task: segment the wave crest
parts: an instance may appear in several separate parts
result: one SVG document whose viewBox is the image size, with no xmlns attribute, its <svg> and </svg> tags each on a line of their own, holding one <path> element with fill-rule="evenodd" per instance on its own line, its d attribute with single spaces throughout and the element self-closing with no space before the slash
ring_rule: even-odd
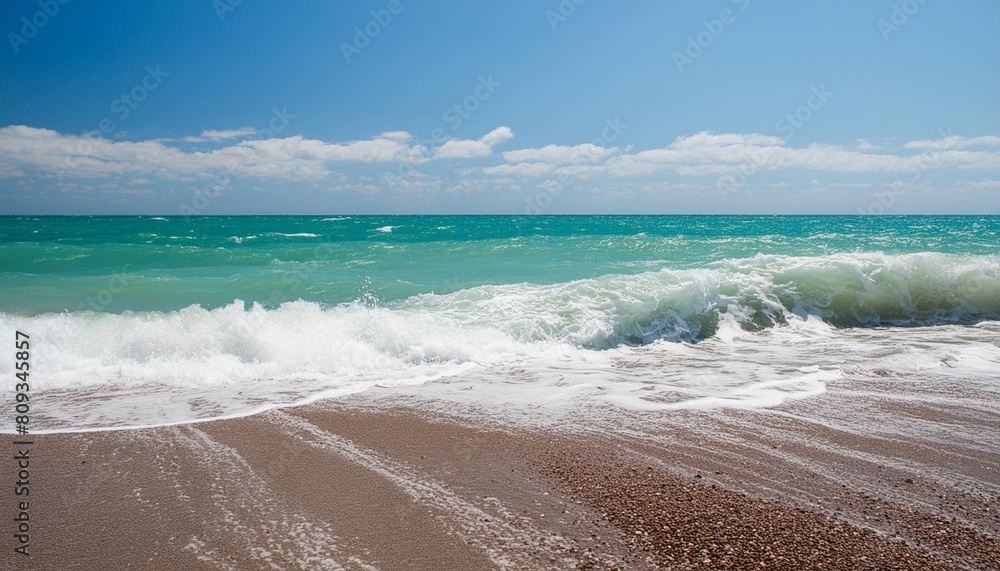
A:
<svg viewBox="0 0 1000 571">
<path fill-rule="evenodd" d="M 111 382 L 161 381 L 186 385 L 231 383 L 240 379 L 347 378 L 376 377 L 422 365 L 491 364 L 565 345 L 589 350 L 641 345 L 657 341 L 696 342 L 717 335 L 728 323 L 727 336 L 818 318 L 834 327 L 881 326 L 914 326 L 1000 320 L 1000 258 L 922 254 L 894 256 L 878 254 L 847 254 L 812 258 L 761 255 L 691 270 L 664 270 L 633 275 L 613 275 L 552 285 L 519 284 L 476 287 L 444 295 L 425 294 L 379 307 L 364 301 L 330 307 L 300 300 L 272 309 L 239 301 L 211 311 L 194 305 L 174 312 L 127 312 L 120 314 L 81 312 L 23 317 L 0 314 L 0 330 L 28 330 L 48 352 L 47 384 L 64 387 Z"/>
<path fill-rule="evenodd" d="M 590 348 L 646 344 L 656 340 L 695 341 L 713 336 L 724 318 L 733 319 L 744 331 L 755 331 L 813 315 L 836 327 L 918 326 L 1000 319 L 1000 258 L 924 253 L 894 256 L 882 254 L 845 254 L 821 257 L 797 257 L 764 255 L 719 263 L 710 268 L 686 270 L 666 269 L 634 275 L 617 275 L 546 286 L 525 285 L 483 286 L 443 296 L 424 295 L 403 302 L 404 308 L 452 315 L 464 324 L 488 323 L 515 339 L 527 342 L 562 340 Z"/>
</svg>

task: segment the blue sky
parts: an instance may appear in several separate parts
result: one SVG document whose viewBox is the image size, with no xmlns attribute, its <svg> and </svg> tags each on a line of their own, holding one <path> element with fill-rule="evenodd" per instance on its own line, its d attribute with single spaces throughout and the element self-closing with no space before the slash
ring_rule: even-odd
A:
<svg viewBox="0 0 1000 571">
<path fill-rule="evenodd" d="M 596 0 L 472 2 L 445 1 L 293 2 L 243 0 L 136 2 L 70 0 L 0 1 L 0 213 L 205 213 L 762 213 L 1000 213 L 1000 3 L 994 1 L 890 0 L 604 2 Z"/>
</svg>

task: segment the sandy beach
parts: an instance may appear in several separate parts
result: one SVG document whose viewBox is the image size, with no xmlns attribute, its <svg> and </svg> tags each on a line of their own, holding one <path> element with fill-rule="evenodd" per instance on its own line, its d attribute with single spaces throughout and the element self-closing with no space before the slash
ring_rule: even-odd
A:
<svg viewBox="0 0 1000 571">
<path fill-rule="evenodd" d="M 655 414 L 606 410 L 525 427 L 500 406 L 489 411 L 422 395 L 419 389 L 374 392 L 241 418 L 150 429 L 33 436 L 30 558 L 13 558 L 5 548 L 3 569 L 338 569 L 359 570 L 626 569 L 1000 569 L 1000 452 L 995 412 L 955 387 L 950 403 L 968 397 L 969 406 L 930 405 L 932 389 L 896 376 L 870 382 L 863 397 L 846 384 L 831 383 L 827 393 L 769 409 L 680 410 Z"/>
<path fill-rule="evenodd" d="M 1000 571 L 1000 0 L 587 2 L 583 1 L 0 0 L 0 214 L 0 491 L 0 571 Z"/>
</svg>

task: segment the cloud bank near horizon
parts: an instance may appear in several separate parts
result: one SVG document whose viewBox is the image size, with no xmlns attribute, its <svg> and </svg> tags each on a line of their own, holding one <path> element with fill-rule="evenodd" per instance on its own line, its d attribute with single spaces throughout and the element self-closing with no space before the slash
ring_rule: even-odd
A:
<svg viewBox="0 0 1000 571">
<path fill-rule="evenodd" d="M 295 136 L 259 138 L 255 129 L 205 130 L 200 135 L 181 138 L 132 141 L 63 133 L 18 124 L 0 128 L 0 179 L 30 179 L 55 176 L 64 179 L 98 180 L 122 175 L 157 180 L 195 180 L 225 173 L 229 177 L 304 181 L 343 177 L 341 171 L 353 164 L 375 165 L 389 173 L 408 174 L 415 166 L 437 161 L 488 177 L 514 177 L 527 179 L 555 176 L 586 178 L 602 175 L 617 179 L 641 178 L 667 172 L 680 177 L 716 176 L 721 180 L 744 172 L 798 170 L 846 173 L 901 173 L 939 169 L 969 169 L 1000 170 L 1000 136 L 964 137 L 950 134 L 937 140 L 910 141 L 891 149 L 880 148 L 861 138 L 852 146 L 817 143 L 795 147 L 780 137 L 753 133 L 712 133 L 707 131 L 681 136 L 661 148 L 638 150 L 587 143 L 574 145 L 549 144 L 539 147 L 495 151 L 515 139 L 513 130 L 501 125 L 478 139 L 450 139 L 433 148 L 427 148 L 406 131 L 385 132 L 364 140 L 326 141 Z"/>
</svg>

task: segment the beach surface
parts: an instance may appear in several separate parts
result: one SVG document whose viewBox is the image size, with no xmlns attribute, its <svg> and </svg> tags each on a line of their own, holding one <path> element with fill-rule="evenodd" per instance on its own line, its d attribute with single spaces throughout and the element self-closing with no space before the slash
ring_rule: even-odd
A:
<svg viewBox="0 0 1000 571">
<path fill-rule="evenodd" d="M 532 423 L 499 405 L 491 408 L 412 389 L 379 390 L 233 419 L 145 429 L 34 435 L 31 448 L 31 557 L 13 555 L 9 533 L 1 563 L 8 570 L 127 569 L 341 569 L 352 570 L 641 569 L 1000 569 L 1000 430 L 995 409 L 971 388 L 955 385 L 943 400 L 940 385 L 926 385 L 888 374 L 866 380 L 862 394 L 854 381 L 829 382 L 825 394 L 758 409 L 724 408 L 633 412 L 605 407 Z"/>
</svg>

